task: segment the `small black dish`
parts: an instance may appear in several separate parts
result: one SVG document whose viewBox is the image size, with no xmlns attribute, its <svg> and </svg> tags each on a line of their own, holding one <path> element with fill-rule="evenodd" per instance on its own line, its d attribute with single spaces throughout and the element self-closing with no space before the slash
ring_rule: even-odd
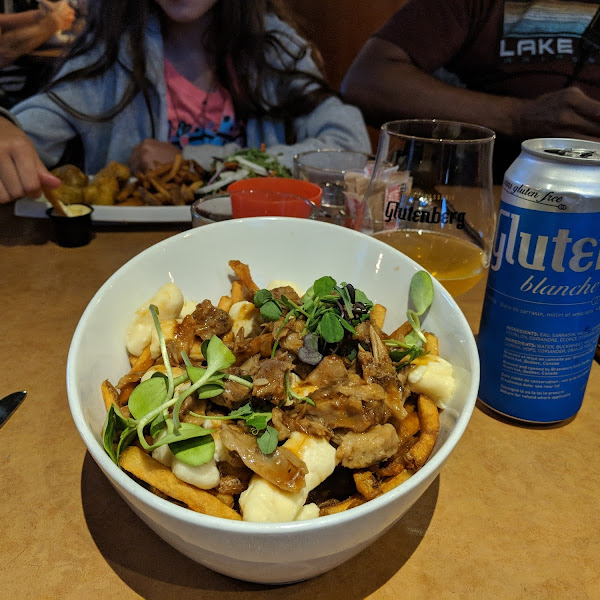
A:
<svg viewBox="0 0 600 600">
<path fill-rule="evenodd" d="M 47 209 L 46 213 L 51 220 L 54 231 L 57 244 L 64 247 L 77 247 L 86 245 L 92 240 L 92 221 L 91 219 L 93 208 L 83 204 L 71 204 L 67 208 L 82 213 L 75 216 L 63 216 L 56 214 L 53 207 Z"/>
</svg>

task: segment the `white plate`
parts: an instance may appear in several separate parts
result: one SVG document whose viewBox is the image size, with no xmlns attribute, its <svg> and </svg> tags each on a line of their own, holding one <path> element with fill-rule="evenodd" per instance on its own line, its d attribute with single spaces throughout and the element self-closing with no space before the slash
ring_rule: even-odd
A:
<svg viewBox="0 0 600 600">
<path fill-rule="evenodd" d="M 92 221 L 110 223 L 191 223 L 191 211 L 189 205 L 181 206 L 111 206 L 93 205 Z M 35 218 L 46 218 L 46 210 L 51 204 L 43 197 L 35 200 L 27 197 L 16 200 L 14 212 L 15 216 Z"/>
</svg>

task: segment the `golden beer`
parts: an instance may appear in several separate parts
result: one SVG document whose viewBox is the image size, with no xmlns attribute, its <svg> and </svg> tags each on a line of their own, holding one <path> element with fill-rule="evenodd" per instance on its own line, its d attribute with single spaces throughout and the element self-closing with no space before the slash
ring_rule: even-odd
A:
<svg viewBox="0 0 600 600">
<path fill-rule="evenodd" d="M 374 237 L 394 247 L 417 262 L 439 280 L 454 298 L 470 289 L 483 277 L 487 267 L 484 251 L 473 243 L 453 235 L 423 230 L 399 230 L 377 232 Z"/>
</svg>

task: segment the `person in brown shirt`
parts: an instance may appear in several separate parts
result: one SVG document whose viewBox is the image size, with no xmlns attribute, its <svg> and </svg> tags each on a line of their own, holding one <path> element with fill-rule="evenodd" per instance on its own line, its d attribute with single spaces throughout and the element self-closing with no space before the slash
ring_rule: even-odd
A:
<svg viewBox="0 0 600 600">
<path fill-rule="evenodd" d="M 592 44 L 583 43 L 590 25 L 600 6 L 597 0 L 409 0 L 364 45 L 348 71 L 341 87 L 347 100 L 361 108 L 369 125 L 378 126 L 387 121 L 404 118 L 433 118 L 463 121 L 489 127 L 497 133 L 495 157 L 495 179 L 500 182 L 502 174 L 517 155 L 522 140 L 537 137 L 566 137 L 600 140 L 600 51 Z"/>
<path fill-rule="evenodd" d="M 9 14 L 0 13 L 0 68 L 13 64 L 18 58 L 36 49 L 55 34 L 59 32 L 70 28 L 75 18 L 75 10 L 64 0 L 56 2 L 50 2 L 46 0 L 40 0 L 38 9 Z"/>
</svg>

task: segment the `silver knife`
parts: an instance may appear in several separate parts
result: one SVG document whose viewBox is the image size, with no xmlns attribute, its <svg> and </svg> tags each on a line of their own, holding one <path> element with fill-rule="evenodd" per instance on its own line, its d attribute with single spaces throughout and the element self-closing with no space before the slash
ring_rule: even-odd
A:
<svg viewBox="0 0 600 600">
<path fill-rule="evenodd" d="M 27 393 L 26 391 L 21 391 L 12 393 L 0 400 L 0 429 L 24 399 Z"/>
</svg>

